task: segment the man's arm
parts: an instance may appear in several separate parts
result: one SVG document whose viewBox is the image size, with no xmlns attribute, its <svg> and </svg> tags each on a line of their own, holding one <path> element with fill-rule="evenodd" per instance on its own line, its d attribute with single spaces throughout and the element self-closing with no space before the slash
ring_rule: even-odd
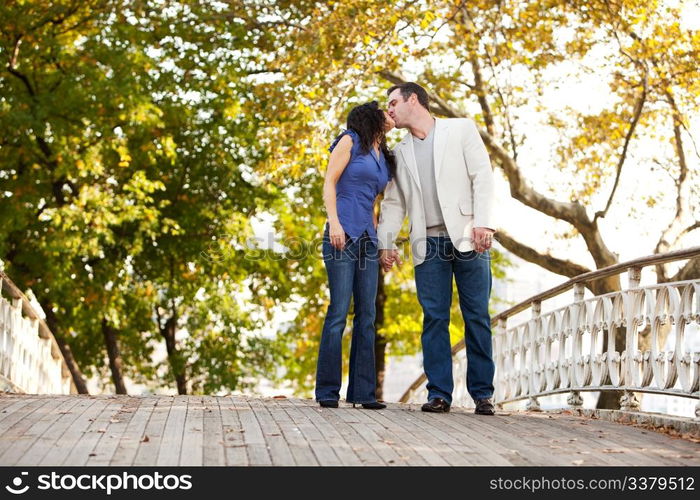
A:
<svg viewBox="0 0 700 500">
<path fill-rule="evenodd" d="M 466 128 L 463 143 L 463 151 L 468 174 L 471 180 L 474 217 L 473 235 L 472 236 L 474 248 L 477 252 L 482 252 L 487 250 L 491 247 L 495 224 L 493 218 L 493 204 L 495 192 L 494 185 L 494 177 L 488 153 L 475 124 L 472 120 L 466 119 L 465 124 Z"/>
<path fill-rule="evenodd" d="M 480 136 L 475 123 L 468 119 L 464 121 L 466 128 L 463 143 L 463 151 L 468 173 L 472 184 L 472 193 L 474 216 L 474 227 L 480 227 L 494 229 L 493 210 L 493 204 L 495 192 L 494 185 L 494 176 L 487 150 Z"/>
</svg>

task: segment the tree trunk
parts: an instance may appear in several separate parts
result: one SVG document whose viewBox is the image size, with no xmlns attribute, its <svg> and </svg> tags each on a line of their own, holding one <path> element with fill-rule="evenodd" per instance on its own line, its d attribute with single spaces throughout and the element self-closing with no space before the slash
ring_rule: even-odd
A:
<svg viewBox="0 0 700 500">
<path fill-rule="evenodd" d="M 65 341 L 59 331 L 59 327 L 58 320 L 52 308 L 52 304 L 42 300 L 41 306 L 46 315 L 46 321 L 47 325 L 53 334 L 64 358 L 73 380 L 76 389 L 79 394 L 89 394 L 84 377 L 73 355 L 70 347 Z"/>
<path fill-rule="evenodd" d="M 123 373 L 122 369 L 123 363 L 117 340 L 117 332 L 104 317 L 101 323 L 101 327 L 108 353 L 109 363 L 116 394 L 127 394 L 126 387 L 123 378 Z"/>
<path fill-rule="evenodd" d="M 166 321 L 164 327 L 160 328 L 160 332 L 165 340 L 169 361 L 176 383 L 178 394 L 183 395 L 187 395 L 187 383 L 184 362 L 176 345 L 175 335 L 177 319 L 174 315 Z"/>
<path fill-rule="evenodd" d="M 383 387 L 385 375 L 386 363 L 386 352 L 387 342 L 385 337 L 377 333 L 375 337 L 375 360 L 376 382 L 376 396 L 377 400 L 383 400 Z M 378 274 L 378 284 L 375 304 L 376 308 L 375 327 L 376 332 L 384 325 L 385 317 L 385 312 L 386 294 L 384 284 L 384 273 L 380 266 Z"/>
</svg>

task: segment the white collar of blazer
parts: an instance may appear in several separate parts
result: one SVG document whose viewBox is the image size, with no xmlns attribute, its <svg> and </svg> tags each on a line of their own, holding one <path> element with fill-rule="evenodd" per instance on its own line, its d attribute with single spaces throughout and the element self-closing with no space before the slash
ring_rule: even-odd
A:
<svg viewBox="0 0 700 500">
<path fill-rule="evenodd" d="M 433 150 L 436 181 L 439 177 L 440 170 L 442 163 L 449 133 L 449 121 L 445 119 L 436 118 Z M 418 174 L 418 167 L 416 162 L 412 135 L 410 130 L 402 139 L 396 148 L 401 154 L 410 174 L 420 189 L 420 182 Z"/>
</svg>

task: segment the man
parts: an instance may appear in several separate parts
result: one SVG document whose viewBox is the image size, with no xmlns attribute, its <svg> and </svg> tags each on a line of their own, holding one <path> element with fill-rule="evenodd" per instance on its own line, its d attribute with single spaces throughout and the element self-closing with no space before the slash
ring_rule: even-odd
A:
<svg viewBox="0 0 700 500">
<path fill-rule="evenodd" d="M 473 121 L 468 119 L 436 119 L 430 114 L 428 93 L 416 83 L 410 82 L 389 88 L 388 112 L 398 127 L 410 130 L 394 150 L 397 161 L 397 177 L 388 184 L 381 207 L 378 234 L 381 264 L 386 271 L 401 260 L 394 242 L 407 213 L 411 224 L 410 234 L 418 298 L 424 313 L 422 344 L 429 401 L 421 407 L 424 412 L 448 412 L 452 401 L 453 380 L 449 329 L 453 275 L 457 286 L 461 311 L 465 322 L 465 335 L 467 350 L 467 388 L 476 405 L 475 414 L 494 415 L 492 400 L 494 368 L 488 303 L 491 289 L 491 276 L 488 250 L 491 246 L 493 231 L 492 212 L 494 184 L 492 169 L 486 149 Z"/>
</svg>

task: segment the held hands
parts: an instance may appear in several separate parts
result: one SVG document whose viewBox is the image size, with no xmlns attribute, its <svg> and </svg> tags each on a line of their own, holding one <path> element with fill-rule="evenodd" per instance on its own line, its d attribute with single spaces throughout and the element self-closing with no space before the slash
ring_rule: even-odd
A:
<svg viewBox="0 0 700 500">
<path fill-rule="evenodd" d="M 329 237 L 331 245 L 335 248 L 339 250 L 343 250 L 345 246 L 346 242 L 345 232 L 342 226 L 338 221 L 334 223 L 330 223 L 329 228 Z"/>
<path fill-rule="evenodd" d="M 491 229 L 483 227 L 477 227 L 473 228 L 472 237 L 474 245 L 474 250 L 479 253 L 481 253 L 491 248 L 493 235 L 495 231 Z"/>
<path fill-rule="evenodd" d="M 402 260 L 399 254 L 399 251 L 395 249 L 393 250 L 382 249 L 379 256 L 380 260 L 380 264 L 384 272 L 388 272 L 392 267 L 395 262 L 400 267 L 402 264 Z"/>
</svg>

